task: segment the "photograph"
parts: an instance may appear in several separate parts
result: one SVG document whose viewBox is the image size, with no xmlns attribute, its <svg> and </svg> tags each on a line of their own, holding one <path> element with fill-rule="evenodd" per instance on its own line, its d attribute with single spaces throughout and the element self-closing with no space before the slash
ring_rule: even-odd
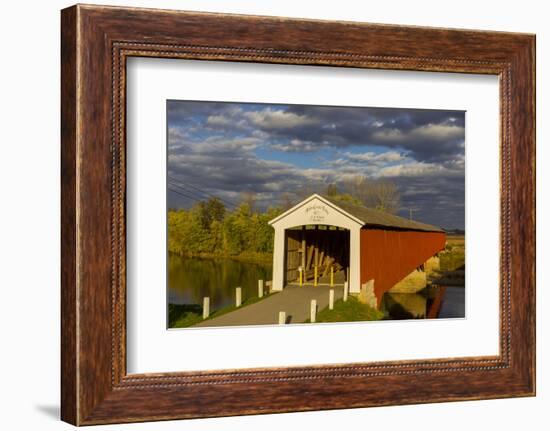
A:
<svg viewBox="0 0 550 431">
<path fill-rule="evenodd" d="M 465 318 L 465 112 L 455 110 L 255 103 L 184 100 L 166 100 L 167 159 L 166 191 L 167 207 L 167 323 L 168 329 L 264 325 L 306 324 L 392 320 Z"/>
</svg>

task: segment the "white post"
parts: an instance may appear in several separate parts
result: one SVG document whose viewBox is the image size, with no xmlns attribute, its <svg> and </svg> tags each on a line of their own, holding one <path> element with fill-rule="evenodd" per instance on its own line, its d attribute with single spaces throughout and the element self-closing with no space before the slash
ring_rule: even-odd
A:
<svg viewBox="0 0 550 431">
<path fill-rule="evenodd" d="M 261 298 L 263 297 L 264 291 L 264 280 L 258 280 L 258 297 Z"/>
<path fill-rule="evenodd" d="M 280 311 L 279 314 L 279 319 L 278 321 L 279 325 L 283 325 L 286 324 L 286 312 L 284 311 Z"/>
<path fill-rule="evenodd" d="M 273 264 L 273 276 L 271 288 L 271 291 L 283 291 L 284 275 L 284 261 L 285 239 L 285 232 L 284 228 L 277 226 L 276 228 L 274 225 L 275 230 L 274 235 Z"/>
<path fill-rule="evenodd" d="M 236 290 L 236 307 L 240 307 L 242 302 L 242 291 L 241 287 L 237 287 Z"/>
<path fill-rule="evenodd" d="M 203 319 L 205 319 L 209 317 L 210 299 L 209 297 L 204 297 L 203 300 Z"/>
<path fill-rule="evenodd" d="M 330 289 L 329 294 L 329 310 L 333 310 L 334 308 L 334 289 Z"/>
<path fill-rule="evenodd" d="M 348 288 L 350 293 L 359 293 L 361 285 L 360 278 L 360 237 L 361 227 L 357 226 L 350 229 L 350 256 L 349 271 Z"/>
<path fill-rule="evenodd" d="M 345 302 L 347 302 L 348 296 L 348 281 L 346 281 L 345 283 L 344 281 L 344 285 L 343 300 Z"/>
<path fill-rule="evenodd" d="M 311 300 L 310 311 L 310 321 L 311 323 L 315 323 L 316 321 L 317 303 L 318 302 L 314 299 Z"/>
</svg>

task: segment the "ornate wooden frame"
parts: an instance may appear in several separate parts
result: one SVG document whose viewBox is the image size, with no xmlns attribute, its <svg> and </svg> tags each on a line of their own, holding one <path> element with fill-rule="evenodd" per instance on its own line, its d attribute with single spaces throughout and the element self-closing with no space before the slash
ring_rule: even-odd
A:
<svg viewBox="0 0 550 431">
<path fill-rule="evenodd" d="M 535 395 L 535 35 L 276 18 L 78 5 L 62 11 L 61 43 L 62 47 L 62 321 L 61 330 L 62 348 L 61 419 L 76 425 L 373 406 Z M 500 352 L 499 356 L 279 368 L 127 375 L 125 361 L 125 67 L 127 57 L 136 56 L 410 70 L 492 74 L 500 76 L 501 136 L 501 243 Z"/>
</svg>

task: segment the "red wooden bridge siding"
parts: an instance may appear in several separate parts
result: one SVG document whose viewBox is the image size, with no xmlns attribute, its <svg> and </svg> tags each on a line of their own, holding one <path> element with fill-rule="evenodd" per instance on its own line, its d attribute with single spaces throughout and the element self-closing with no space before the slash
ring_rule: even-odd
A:
<svg viewBox="0 0 550 431">
<path fill-rule="evenodd" d="M 446 234 L 442 232 L 408 231 L 362 228 L 360 240 L 361 250 L 361 284 L 374 279 L 374 290 L 379 304 L 384 293 L 434 255 L 445 248 Z"/>
</svg>

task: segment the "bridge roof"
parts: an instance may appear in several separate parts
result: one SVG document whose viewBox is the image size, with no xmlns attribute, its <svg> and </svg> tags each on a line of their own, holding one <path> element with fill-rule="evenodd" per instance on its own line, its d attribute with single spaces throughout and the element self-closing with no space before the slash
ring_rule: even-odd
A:
<svg viewBox="0 0 550 431">
<path fill-rule="evenodd" d="M 342 201 L 328 197 L 323 195 L 322 198 L 362 221 L 364 225 L 412 230 L 435 232 L 445 232 L 442 228 L 435 226 L 408 219 L 381 211 Z"/>
<path fill-rule="evenodd" d="M 365 226 L 406 230 L 410 230 L 432 232 L 445 232 L 439 227 L 411 220 L 381 211 L 353 204 L 322 195 L 314 194 L 304 200 L 277 217 L 268 223 L 273 224 L 277 222 L 314 199 L 318 199 L 333 207 L 337 208 L 348 217 Z"/>
</svg>

